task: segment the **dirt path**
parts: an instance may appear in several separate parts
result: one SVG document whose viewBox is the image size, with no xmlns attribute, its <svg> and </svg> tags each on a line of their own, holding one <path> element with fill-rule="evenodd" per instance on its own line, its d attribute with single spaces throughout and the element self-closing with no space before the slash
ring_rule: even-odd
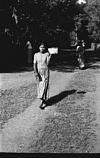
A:
<svg viewBox="0 0 100 158">
<path fill-rule="evenodd" d="M 39 104 L 39 101 L 37 100 L 35 100 L 31 106 L 24 112 L 22 114 L 18 115 L 12 119 L 9 120 L 7 124 L 4 124 L 2 132 L 2 147 L 1 151 L 6 152 L 19 152 L 21 147 L 21 151 L 29 145 L 35 138 L 36 130 L 37 130 L 41 127 L 44 127 L 45 122 L 45 118 L 54 113 L 54 107 L 49 107 L 43 111 L 38 108 Z M 50 85 L 51 85 L 50 91 L 49 93 L 50 97 L 54 96 L 58 94 L 63 91 L 64 91 L 66 84 L 70 83 L 69 82 L 69 81 L 74 74 L 72 73 L 67 73 L 69 74 L 64 73 L 52 72 L 51 75 Z M 10 83 L 11 85 L 11 82 Z"/>
<path fill-rule="evenodd" d="M 100 72 L 95 75 L 96 79 L 96 86 L 97 88 L 95 97 L 96 109 L 96 117 L 97 115 L 96 123 L 96 128 L 97 126 L 96 130 L 97 140 L 96 148 L 95 152 L 98 153 L 100 153 Z"/>
<path fill-rule="evenodd" d="M 100 153 L 100 70 L 99 65 L 100 67 L 100 62 L 96 63 L 96 65 L 92 65 L 93 67 L 83 71 L 79 70 L 75 71 L 71 73 L 67 72 L 68 73 L 53 71 L 51 71 L 50 85 L 50 89 L 49 96 L 52 97 L 57 96 L 62 98 L 61 94 L 67 96 L 60 101 L 59 101 L 57 105 L 49 106 L 43 111 L 38 108 L 39 104 L 39 100 L 36 100 L 22 113 L 18 115 L 13 118 L 8 120 L 8 122 L 4 124 L 2 131 L 0 133 L 0 139 L 2 139 L 0 146 L 0 151 L 7 152 L 38 152 L 36 151 L 43 152 L 53 151 L 56 152 L 70 152 L 89 153 L 93 152 Z M 29 82 L 34 82 L 27 77 L 29 74 L 31 79 L 31 74 L 26 73 L 24 77 L 24 83 L 22 79 L 23 74 L 18 74 L 20 75 L 18 83 L 20 87 L 23 83 L 26 84 Z M 2 88 L 8 88 L 13 84 L 18 81 L 11 80 L 10 80 L 8 85 L 6 85 Z M 9 75 L 10 74 L 6 74 L 6 79 L 3 80 L 6 84 L 6 80 Z M 50 119 L 48 124 L 48 119 Z M 49 122 L 51 121 L 53 117 L 53 121 Z M 37 146 L 35 148 L 34 144 Z M 60 145 L 61 142 L 61 147 Z M 34 80 L 35 83 L 35 79 Z"/>
<path fill-rule="evenodd" d="M 0 74 L 0 85 L 3 85 L 1 86 L 2 90 L 14 88 L 18 88 L 17 87 L 19 88 L 21 86 L 26 84 L 26 85 L 30 83 L 35 82 L 34 72 L 33 74 L 33 72 L 29 73 L 31 72 L 22 72 L 18 73 L 4 73 Z"/>
</svg>

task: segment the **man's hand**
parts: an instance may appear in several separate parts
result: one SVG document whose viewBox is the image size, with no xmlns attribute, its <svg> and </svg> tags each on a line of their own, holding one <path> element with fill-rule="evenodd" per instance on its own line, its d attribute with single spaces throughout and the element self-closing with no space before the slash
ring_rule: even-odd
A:
<svg viewBox="0 0 100 158">
<path fill-rule="evenodd" d="M 41 81 L 41 78 L 39 74 L 37 72 L 35 75 L 36 79 L 38 82 Z"/>
</svg>

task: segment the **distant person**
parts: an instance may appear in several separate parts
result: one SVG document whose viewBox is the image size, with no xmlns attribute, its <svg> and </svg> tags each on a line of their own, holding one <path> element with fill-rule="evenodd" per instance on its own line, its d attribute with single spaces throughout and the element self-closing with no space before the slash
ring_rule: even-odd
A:
<svg viewBox="0 0 100 158">
<path fill-rule="evenodd" d="M 85 50 L 85 43 L 83 39 L 81 42 L 82 44 L 82 46 Z"/>
<path fill-rule="evenodd" d="M 78 44 L 77 45 L 76 52 L 77 50 L 77 58 L 79 66 L 80 69 L 84 69 L 85 67 L 84 55 L 85 51 L 85 43 L 83 39 L 81 42 L 80 40 Z"/>
<path fill-rule="evenodd" d="M 27 41 L 26 43 L 27 49 L 32 49 L 32 45 L 30 41 Z"/>
<path fill-rule="evenodd" d="M 47 49 L 46 48 L 44 44 L 45 43 L 41 43 L 41 45 L 39 47 L 39 52 L 35 53 L 34 58 L 34 70 L 37 82 L 37 98 L 41 100 L 40 108 L 43 109 L 45 108 L 46 104 L 48 90 L 49 82 L 49 63 L 51 56 L 49 52 L 45 50 Z"/>
<path fill-rule="evenodd" d="M 32 54 L 33 56 L 33 52 L 32 48 L 33 50 L 31 42 L 29 41 L 26 42 L 27 54 L 27 65 L 28 67 L 32 67 L 32 63 L 33 59 Z"/>
</svg>

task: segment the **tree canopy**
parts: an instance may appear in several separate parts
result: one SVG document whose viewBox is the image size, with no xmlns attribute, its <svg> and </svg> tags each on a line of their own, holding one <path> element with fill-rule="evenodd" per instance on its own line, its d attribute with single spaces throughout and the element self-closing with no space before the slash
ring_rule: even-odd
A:
<svg viewBox="0 0 100 158">
<path fill-rule="evenodd" d="M 40 0 L 9 0 L 8 3 L 8 7 L 9 5 L 7 12 L 9 12 L 9 16 L 8 21 L 5 25 L 5 27 L 9 28 L 9 30 L 12 35 L 16 41 L 17 42 L 21 40 L 23 38 L 27 40 L 28 38 L 32 38 L 33 40 L 37 40 L 42 39 L 47 41 L 51 41 L 50 40 L 56 43 L 61 39 L 67 42 L 69 38 L 69 32 L 73 30 L 74 26 L 74 17 L 77 12 L 77 8 L 75 4 L 76 2 L 76 0 L 44 0 L 46 1 Z"/>
<path fill-rule="evenodd" d="M 85 10 L 86 13 L 88 18 L 88 22 L 87 29 L 89 33 L 89 38 L 93 41 L 100 41 L 100 1 L 98 0 L 88 0 L 88 2 L 84 10 Z"/>
<path fill-rule="evenodd" d="M 1 4 L 1 8 L 4 8 L 5 12 L 3 16 L 3 26 L 1 23 L 2 32 L 11 38 L 12 43 L 14 43 L 18 45 L 20 45 L 28 40 L 32 40 L 33 43 L 40 40 L 44 40 L 51 44 L 57 45 L 61 47 L 67 46 L 69 44 L 73 37 L 76 38 L 76 33 L 79 39 L 84 39 L 88 41 L 87 39 L 91 40 L 100 41 L 100 11 L 99 13 L 100 4 L 99 0 L 86 0 L 86 3 L 79 4 L 77 0 L 7 0 L 2 6 Z M 72 31 L 72 37 L 70 36 Z"/>
</svg>

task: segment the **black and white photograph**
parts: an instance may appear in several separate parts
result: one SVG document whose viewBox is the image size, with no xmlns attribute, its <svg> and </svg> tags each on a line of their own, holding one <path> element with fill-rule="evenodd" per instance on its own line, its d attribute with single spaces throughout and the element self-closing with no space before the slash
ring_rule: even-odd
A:
<svg viewBox="0 0 100 158">
<path fill-rule="evenodd" d="M 35 153 L 42 154 L 46 153 L 61 154 L 73 154 L 78 153 L 85 154 L 100 153 L 100 0 L 0 0 L 0 153 Z"/>
</svg>

